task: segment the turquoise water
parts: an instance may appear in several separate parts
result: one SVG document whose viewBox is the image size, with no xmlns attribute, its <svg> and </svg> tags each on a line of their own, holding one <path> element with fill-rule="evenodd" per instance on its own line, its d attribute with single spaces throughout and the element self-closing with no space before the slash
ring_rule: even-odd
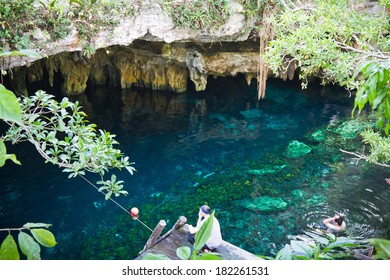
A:
<svg viewBox="0 0 390 280">
<path fill-rule="evenodd" d="M 378 236 L 390 237 L 390 186 L 385 183 L 386 169 L 361 163 L 357 166 L 350 156 L 341 153 L 337 148 L 355 146 L 355 141 L 348 138 L 341 141 L 314 139 L 310 134 L 324 127 L 335 127 L 342 120 L 350 116 L 353 99 L 340 89 L 315 87 L 302 91 L 297 83 L 269 80 L 265 100 L 257 101 L 256 85 L 247 86 L 243 77 L 225 79 L 209 80 L 207 91 L 199 93 L 192 90 L 182 94 L 136 90 L 121 90 L 105 88 L 90 89 L 88 95 L 80 99 L 85 111 L 98 126 L 116 134 L 122 151 L 134 161 L 137 172 L 132 176 L 123 171 L 114 173 L 122 180 L 129 195 L 115 199 L 126 208 L 137 207 L 141 210 L 140 220 L 152 228 L 162 219 L 167 220 L 169 229 L 181 214 L 186 216 L 191 224 L 195 224 L 198 206 L 206 203 L 216 210 L 216 216 L 220 221 L 224 239 L 253 253 L 272 256 L 287 243 L 290 235 L 300 234 L 310 226 L 337 211 L 345 211 L 350 235 L 363 237 Z M 56 167 L 45 164 L 29 144 L 10 148 L 24 164 L 20 167 L 10 163 L 0 170 L 1 185 L 0 194 L 0 228 L 21 226 L 26 222 L 44 222 L 53 224 L 51 228 L 59 243 L 53 248 L 43 248 L 42 259 L 130 259 L 136 257 L 151 233 L 110 201 L 104 201 L 104 197 L 80 178 L 70 179 Z M 262 197 L 280 198 L 284 203 L 283 208 L 266 211 L 248 209 L 248 205 Z M 286 151 L 290 141 L 298 141 L 310 147 L 310 153 L 297 157 L 290 157 Z M 91 181 L 98 181 L 98 177 L 88 176 Z"/>
</svg>

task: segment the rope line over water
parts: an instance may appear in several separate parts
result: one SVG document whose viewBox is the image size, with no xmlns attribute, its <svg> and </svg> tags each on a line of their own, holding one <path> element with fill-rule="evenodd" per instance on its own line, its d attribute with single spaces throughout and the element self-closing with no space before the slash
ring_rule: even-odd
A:
<svg viewBox="0 0 390 280">
<path fill-rule="evenodd" d="M 129 211 L 124 207 L 121 205 L 116 201 L 110 197 L 109 200 L 110 200 L 116 204 L 119 207 L 123 210 L 130 215 L 131 215 L 130 211 Z M 79 176 L 89 184 L 94 187 L 94 188 L 100 192 L 98 187 L 83 176 L 79 174 Z M 152 232 L 153 232 L 153 230 L 138 218 L 134 220 L 136 220 L 149 230 Z M 103 192 L 102 192 L 103 194 L 105 193 Z"/>
</svg>

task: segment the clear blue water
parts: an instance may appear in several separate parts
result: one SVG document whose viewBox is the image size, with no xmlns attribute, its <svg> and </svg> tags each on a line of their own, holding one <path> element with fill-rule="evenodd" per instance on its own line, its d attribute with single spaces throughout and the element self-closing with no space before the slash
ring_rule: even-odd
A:
<svg viewBox="0 0 390 280">
<path fill-rule="evenodd" d="M 320 128 L 349 117 L 353 99 L 340 89 L 315 87 L 302 91 L 297 83 L 269 80 L 265 99 L 258 101 L 256 85 L 247 86 L 243 77 L 214 80 L 210 78 L 207 91 L 199 93 L 191 89 L 183 94 L 137 90 L 121 90 L 106 88 L 91 89 L 80 101 L 93 122 L 102 128 L 116 134 L 122 151 L 134 161 L 137 172 L 132 176 L 123 171 L 114 173 L 122 180 L 129 195 L 115 199 L 127 209 L 136 206 L 141 210 L 140 219 L 150 227 L 154 227 L 160 219 L 166 219 L 169 229 L 180 215 L 186 216 L 190 223 L 195 223 L 198 206 L 207 202 L 215 211 L 220 222 L 224 239 L 253 253 L 272 256 L 288 242 L 288 236 L 301 233 L 311 225 L 338 211 L 347 212 L 348 234 L 361 237 L 380 236 L 390 238 L 390 186 L 385 183 L 386 169 L 362 163 L 358 165 L 348 156 L 311 140 L 307 135 Z M 8 148 L 17 155 L 23 165 L 19 166 L 9 163 L 0 170 L 0 228 L 21 226 L 26 222 L 44 222 L 53 224 L 51 228 L 59 243 L 53 248 L 43 248 L 42 259 L 133 259 L 142 248 L 151 233 L 110 201 L 104 201 L 104 197 L 80 178 L 70 179 L 56 167 L 45 164 L 29 143 Z M 261 196 L 279 197 L 288 203 L 286 210 L 269 212 L 251 211 L 242 206 L 243 202 Z M 304 142 L 313 149 L 310 153 L 298 158 L 287 157 L 285 153 L 288 143 L 293 140 Z M 253 175 L 248 171 L 285 165 L 281 171 L 260 176 Z M 91 174 L 88 179 L 95 181 L 99 179 Z"/>
</svg>

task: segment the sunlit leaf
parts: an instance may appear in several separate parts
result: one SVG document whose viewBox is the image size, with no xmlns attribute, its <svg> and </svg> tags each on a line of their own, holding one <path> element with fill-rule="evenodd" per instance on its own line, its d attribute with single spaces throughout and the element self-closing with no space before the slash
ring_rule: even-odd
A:
<svg viewBox="0 0 390 280">
<path fill-rule="evenodd" d="M 191 250 L 190 248 L 186 246 L 183 246 L 176 249 L 176 254 L 180 259 L 184 260 L 188 260 L 190 258 L 191 254 Z"/>
<path fill-rule="evenodd" d="M 295 252 L 299 252 L 299 253 L 303 254 L 304 257 L 309 258 L 313 255 L 313 249 L 308 245 L 302 241 L 292 240 L 290 243 L 292 248 Z"/>
<path fill-rule="evenodd" d="M 48 228 L 53 225 L 45 223 L 44 223 L 27 223 L 23 225 L 23 227 L 28 229 L 33 228 L 42 228 L 40 227 Z"/>
<path fill-rule="evenodd" d="M 18 240 L 20 248 L 24 255 L 26 255 L 29 260 L 39 260 L 40 258 L 40 248 L 39 244 L 35 241 L 33 237 L 32 237 L 26 233 L 21 231 L 18 236 Z"/>
<path fill-rule="evenodd" d="M 21 122 L 21 108 L 17 99 L 15 95 L 12 91 L 8 90 L 1 84 L 0 85 L 0 119 L 4 119 L 3 120 L 15 122 L 20 124 Z"/>
<path fill-rule="evenodd" d="M 53 234 L 49 231 L 44 229 L 38 228 L 36 229 L 31 229 L 31 232 L 34 237 L 38 242 L 40 244 L 46 247 L 52 247 L 56 245 L 57 243 Z"/>
<path fill-rule="evenodd" d="M 18 260 L 21 258 L 20 257 L 16 243 L 12 235 L 10 234 L 9 234 L 2 243 L 0 249 L 0 260 Z"/>
<path fill-rule="evenodd" d="M 7 161 L 7 159 L 11 160 L 16 164 L 21 165 L 20 161 L 18 161 L 15 154 L 6 154 L 5 158 Z"/>
<path fill-rule="evenodd" d="M 371 239 L 369 239 L 370 244 L 374 245 L 376 248 L 380 248 L 383 252 L 385 252 L 389 259 L 390 257 L 390 240 L 375 238 Z"/>
<path fill-rule="evenodd" d="M 194 249 L 195 252 L 199 252 L 204 246 L 209 238 L 210 238 L 212 230 L 214 219 L 214 210 L 209 217 L 203 224 L 195 236 Z"/>
<path fill-rule="evenodd" d="M 1 138 L 0 141 L 0 167 L 4 166 L 6 161 L 6 160 L 10 159 L 11 160 L 15 163 L 20 165 L 21 163 L 17 160 L 16 155 L 12 154 L 6 154 L 6 147 L 3 140 Z"/>
</svg>

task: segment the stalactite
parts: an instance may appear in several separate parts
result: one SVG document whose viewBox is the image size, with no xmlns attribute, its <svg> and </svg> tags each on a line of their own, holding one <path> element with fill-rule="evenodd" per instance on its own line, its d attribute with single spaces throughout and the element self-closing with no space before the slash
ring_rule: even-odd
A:
<svg viewBox="0 0 390 280">
<path fill-rule="evenodd" d="M 265 97 L 266 83 L 268 75 L 268 65 L 264 62 L 263 55 L 267 46 L 269 41 L 272 40 L 274 33 L 273 28 L 267 20 L 271 14 L 271 9 L 270 5 L 266 5 L 263 12 L 263 19 L 261 25 L 259 33 L 259 39 L 260 44 L 259 49 L 259 59 L 257 75 L 258 87 L 258 99 L 261 99 Z"/>
</svg>

